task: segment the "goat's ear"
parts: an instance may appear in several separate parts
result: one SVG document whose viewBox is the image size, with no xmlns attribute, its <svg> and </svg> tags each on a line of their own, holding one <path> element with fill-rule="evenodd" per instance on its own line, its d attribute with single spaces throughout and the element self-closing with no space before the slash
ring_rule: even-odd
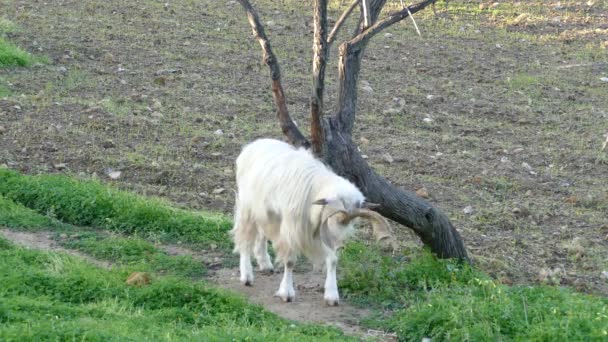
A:
<svg viewBox="0 0 608 342">
<path fill-rule="evenodd" d="M 368 209 L 375 209 L 380 207 L 382 205 L 369 202 L 363 202 L 361 206 L 361 208 Z"/>
<path fill-rule="evenodd" d="M 330 202 L 327 199 L 323 198 L 321 199 L 319 199 L 311 203 L 314 205 L 326 205 Z"/>
</svg>

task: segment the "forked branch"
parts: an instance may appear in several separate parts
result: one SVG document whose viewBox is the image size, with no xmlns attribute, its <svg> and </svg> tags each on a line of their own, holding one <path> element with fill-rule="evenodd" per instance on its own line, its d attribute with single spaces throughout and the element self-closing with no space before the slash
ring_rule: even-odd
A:
<svg viewBox="0 0 608 342">
<path fill-rule="evenodd" d="M 277 116 L 282 130 L 292 145 L 309 147 L 310 144 L 297 127 L 290 116 L 288 110 L 285 96 L 281 80 L 281 75 L 278 61 L 271 48 L 270 42 L 266 36 L 263 27 L 255 10 L 251 5 L 248 0 L 238 0 L 245 10 L 254 36 L 258 41 L 263 51 L 263 57 L 265 64 L 269 67 L 271 76 L 273 97 L 277 110 Z"/>
</svg>

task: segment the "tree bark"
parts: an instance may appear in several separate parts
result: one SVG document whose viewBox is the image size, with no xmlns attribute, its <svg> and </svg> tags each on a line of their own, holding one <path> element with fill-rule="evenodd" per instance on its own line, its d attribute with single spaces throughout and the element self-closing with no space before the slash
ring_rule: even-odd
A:
<svg viewBox="0 0 608 342">
<path fill-rule="evenodd" d="M 323 114 L 323 102 L 324 84 L 326 61 L 328 57 L 327 22 L 327 0 L 314 0 L 314 17 L 313 21 L 314 29 L 312 74 L 313 72 L 313 88 L 310 102 L 311 116 L 311 137 L 313 153 L 318 156 L 322 156 L 324 135 L 321 122 Z"/>
</svg>

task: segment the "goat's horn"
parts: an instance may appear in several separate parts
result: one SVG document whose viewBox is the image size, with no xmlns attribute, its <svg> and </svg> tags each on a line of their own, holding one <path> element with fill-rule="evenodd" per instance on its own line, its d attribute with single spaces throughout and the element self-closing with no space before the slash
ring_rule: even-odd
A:
<svg viewBox="0 0 608 342">
<path fill-rule="evenodd" d="M 377 213 L 368 209 L 354 209 L 351 213 L 347 214 L 343 221 L 345 223 L 349 222 L 356 217 L 360 217 L 368 219 L 371 222 L 374 234 L 379 242 L 384 239 L 394 239 L 390 231 L 388 222 L 384 217 Z"/>
</svg>

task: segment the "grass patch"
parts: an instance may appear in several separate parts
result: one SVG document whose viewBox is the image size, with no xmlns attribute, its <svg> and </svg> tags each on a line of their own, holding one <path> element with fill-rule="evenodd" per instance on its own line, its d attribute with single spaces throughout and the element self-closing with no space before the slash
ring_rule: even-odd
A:
<svg viewBox="0 0 608 342">
<path fill-rule="evenodd" d="M 124 282 L 128 274 L 126 270 L 107 270 L 98 268 L 68 255 L 28 250 L 14 247 L 6 249 L 0 245 L 0 339 L 5 341 L 26 340 L 159 340 L 271 340 L 292 341 L 307 340 L 324 341 L 346 339 L 337 329 L 310 325 L 300 325 L 282 319 L 258 306 L 248 304 L 244 298 L 210 287 L 200 282 L 194 283 L 183 279 L 166 277 L 154 279 L 150 285 L 140 288 L 127 286 Z"/>
<path fill-rule="evenodd" d="M 67 227 L 66 225 L 54 219 L 44 216 L 33 210 L 25 207 L 7 198 L 0 194 L 0 226 L 3 226 L 18 229 L 37 230 L 53 228 L 55 229 Z"/>
<path fill-rule="evenodd" d="M 19 66 L 29 66 L 33 61 L 33 57 L 28 53 L 20 49 L 20 48 L 4 39 L 5 38 L 0 37 L 0 67 Z"/>
<path fill-rule="evenodd" d="M 573 292 L 565 288 L 542 286 L 518 286 L 510 287 L 500 284 L 473 268 L 447 260 L 437 260 L 426 251 L 406 262 L 405 257 L 391 257 L 383 255 L 376 248 L 353 242 L 343 250 L 341 289 L 346 296 L 370 304 L 388 306 L 396 311 L 390 318 L 372 319 L 366 323 L 373 327 L 396 331 L 401 341 L 420 340 L 424 337 L 430 337 L 434 340 L 521 340 L 542 341 L 565 340 L 602 340 L 608 338 L 608 299 Z"/>
<path fill-rule="evenodd" d="M 204 275 L 206 270 L 202 263 L 195 260 L 190 256 L 169 256 L 155 248 L 152 244 L 142 239 L 134 237 L 123 238 L 114 236 L 107 237 L 91 232 L 83 232 L 85 233 L 72 234 L 68 239 L 61 242 L 64 247 L 72 249 L 76 249 L 86 253 L 96 258 L 116 262 L 126 266 L 131 269 L 139 271 L 154 272 L 161 274 L 166 274 L 177 275 L 187 277 L 198 277 Z"/>
<path fill-rule="evenodd" d="M 136 234 L 172 241 L 177 240 L 200 244 L 204 247 L 215 247 L 227 249 L 231 246 L 226 234 L 231 227 L 231 221 L 222 215 L 189 211 L 173 208 L 164 201 L 149 199 L 106 186 L 97 181 L 79 181 L 63 175 L 49 175 L 27 176 L 8 169 L 0 169 L 0 194 L 13 201 L 17 202 L 42 214 L 56 218 L 66 223 L 82 226 L 91 226 L 127 234 Z"/>
</svg>

